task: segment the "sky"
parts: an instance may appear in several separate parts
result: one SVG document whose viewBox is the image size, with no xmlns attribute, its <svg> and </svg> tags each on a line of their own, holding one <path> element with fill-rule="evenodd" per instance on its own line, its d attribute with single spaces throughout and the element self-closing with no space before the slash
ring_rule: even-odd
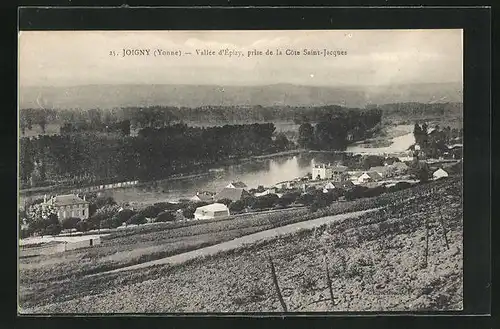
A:
<svg viewBox="0 0 500 329">
<path fill-rule="evenodd" d="M 167 84 L 264 85 L 284 83 L 319 86 L 372 86 L 396 84 L 457 82 L 462 83 L 463 52 L 462 43 L 462 30 L 360 30 L 344 31 L 338 30 L 324 31 L 23 31 L 19 33 L 19 86 L 69 86 L 93 84 Z M 345 56 L 285 56 L 286 49 L 297 50 L 303 54 L 303 49 L 323 49 L 345 51 Z M 207 56 L 196 56 L 196 49 L 220 50 L 227 49 L 242 51 L 245 57 Z M 279 49 L 284 53 L 280 56 L 245 56 L 253 49 L 262 51 Z M 151 56 L 121 56 L 124 49 L 151 49 Z M 153 56 L 152 52 L 158 48 L 169 51 L 191 52 L 191 55 L 175 56 Z M 110 51 L 114 51 L 118 56 L 110 56 Z"/>
</svg>

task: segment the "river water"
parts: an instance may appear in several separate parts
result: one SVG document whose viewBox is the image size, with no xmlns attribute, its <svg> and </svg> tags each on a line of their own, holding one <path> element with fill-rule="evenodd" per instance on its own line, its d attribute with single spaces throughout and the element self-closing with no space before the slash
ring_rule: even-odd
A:
<svg viewBox="0 0 500 329">
<path fill-rule="evenodd" d="M 324 154 L 314 155 L 307 153 L 304 154 L 280 156 L 257 160 L 252 160 L 242 164 L 225 166 L 220 168 L 218 172 L 211 172 L 207 170 L 206 174 L 194 177 L 176 179 L 172 180 L 158 181 L 144 186 L 137 186 L 105 191 L 103 193 L 112 197 L 118 202 L 134 202 L 151 203 L 163 201 L 176 201 L 183 198 L 191 198 L 199 191 L 206 191 L 217 192 L 232 182 L 241 181 L 246 184 L 249 188 L 256 188 L 260 185 L 267 187 L 272 186 L 279 182 L 295 179 L 307 175 L 311 170 L 311 166 L 315 161 L 326 162 L 324 161 L 333 162 L 340 159 L 341 155 L 330 154 L 326 155 Z"/>
<path fill-rule="evenodd" d="M 250 188 L 256 188 L 260 185 L 267 187 L 275 185 L 276 183 L 302 177 L 311 172 L 311 166 L 315 163 L 334 163 L 342 158 L 343 154 L 306 153 L 295 155 L 278 156 L 248 161 L 242 164 L 223 166 L 217 171 L 210 171 L 207 167 L 205 174 L 194 177 L 190 177 L 160 181 L 144 185 L 108 190 L 104 190 L 102 194 L 111 196 L 119 203 L 125 202 L 134 203 L 150 203 L 172 201 L 193 197 L 199 191 L 206 191 L 217 192 L 230 183 L 236 181 L 242 181 Z M 391 138 L 392 145 L 380 148 L 364 148 L 359 145 L 350 146 L 347 150 L 348 153 L 367 154 L 392 154 L 405 151 L 415 142 L 411 130 L 412 126 L 405 125 L 391 128 L 388 132 L 388 138 Z"/>
</svg>

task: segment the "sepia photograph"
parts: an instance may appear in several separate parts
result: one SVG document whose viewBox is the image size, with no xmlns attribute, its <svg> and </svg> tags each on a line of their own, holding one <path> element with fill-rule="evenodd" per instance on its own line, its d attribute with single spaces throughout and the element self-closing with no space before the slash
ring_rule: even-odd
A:
<svg viewBox="0 0 500 329">
<path fill-rule="evenodd" d="M 162 314 L 350 312 L 398 312 L 463 311 L 463 29 L 393 30 L 273 30 L 19 31 L 18 40 L 18 314 Z"/>
</svg>

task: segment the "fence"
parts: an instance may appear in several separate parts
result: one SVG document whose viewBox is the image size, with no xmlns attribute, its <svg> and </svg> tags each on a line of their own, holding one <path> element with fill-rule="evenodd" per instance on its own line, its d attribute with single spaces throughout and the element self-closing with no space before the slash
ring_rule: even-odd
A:
<svg viewBox="0 0 500 329">
<path fill-rule="evenodd" d="M 72 250 L 99 245 L 101 242 L 99 237 L 93 237 L 93 238 L 76 241 L 60 241 L 54 240 L 54 243 L 47 244 L 35 247 L 21 246 L 20 249 L 20 257 L 26 257 L 42 255 L 48 255 L 62 252 Z"/>
</svg>

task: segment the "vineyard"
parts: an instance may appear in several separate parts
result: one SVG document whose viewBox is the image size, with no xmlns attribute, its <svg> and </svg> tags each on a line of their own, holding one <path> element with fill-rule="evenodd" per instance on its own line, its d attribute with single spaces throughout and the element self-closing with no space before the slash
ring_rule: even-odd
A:
<svg viewBox="0 0 500 329">
<path fill-rule="evenodd" d="M 21 293 L 21 304 L 24 312 L 46 313 L 143 312 L 218 312 L 345 311 L 389 311 L 458 310 L 462 308 L 463 291 L 462 254 L 462 181 L 458 178 L 451 178 L 372 198 L 348 202 L 322 209 L 315 213 L 301 213 L 302 220 L 338 213 L 378 207 L 383 208 L 357 218 L 349 219 L 313 230 L 304 230 L 297 233 L 175 266 L 159 266 L 134 271 L 91 277 L 79 275 L 63 278 L 60 271 L 55 277 L 60 281 L 42 280 L 41 272 L 34 271 L 24 278 L 25 285 Z M 268 218 L 267 225 L 272 226 L 276 222 Z M 123 236 L 115 241 L 135 238 Z M 37 285 L 34 275 L 39 275 Z M 289 221 L 297 220 L 291 215 Z"/>
</svg>

